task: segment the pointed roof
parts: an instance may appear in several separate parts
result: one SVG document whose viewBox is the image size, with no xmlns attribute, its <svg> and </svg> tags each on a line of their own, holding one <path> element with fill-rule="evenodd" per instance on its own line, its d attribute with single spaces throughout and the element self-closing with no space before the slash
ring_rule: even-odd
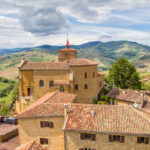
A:
<svg viewBox="0 0 150 150">
<path fill-rule="evenodd" d="M 67 38 L 66 48 L 70 48 L 70 45 L 68 40 Z"/>
</svg>

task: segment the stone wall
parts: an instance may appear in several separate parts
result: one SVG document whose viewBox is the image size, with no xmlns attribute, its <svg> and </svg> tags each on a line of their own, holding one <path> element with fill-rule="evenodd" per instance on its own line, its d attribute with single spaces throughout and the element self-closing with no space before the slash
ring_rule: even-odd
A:
<svg viewBox="0 0 150 150">
<path fill-rule="evenodd" d="M 137 137 L 135 136 L 124 135 L 125 137 L 125 143 L 115 142 L 109 142 L 108 138 L 108 134 L 97 134 L 96 137 L 96 141 L 86 140 L 80 140 L 80 133 L 72 132 L 70 132 L 66 131 L 66 150 L 79 150 L 79 148 L 89 148 L 97 150 L 150 150 L 150 144 L 137 144 Z"/>
<path fill-rule="evenodd" d="M 19 119 L 18 123 L 19 137 L 19 141 L 20 145 L 26 143 L 30 141 L 38 141 L 36 142 L 40 143 L 40 138 L 48 138 L 49 142 L 48 147 L 50 147 L 51 150 L 64 150 L 64 134 L 62 130 L 62 127 L 64 122 L 64 118 L 62 117 L 51 117 L 47 118 L 41 118 L 23 119 Z M 40 121 L 52 121 L 54 124 L 54 128 L 41 128 L 40 125 Z"/>
</svg>

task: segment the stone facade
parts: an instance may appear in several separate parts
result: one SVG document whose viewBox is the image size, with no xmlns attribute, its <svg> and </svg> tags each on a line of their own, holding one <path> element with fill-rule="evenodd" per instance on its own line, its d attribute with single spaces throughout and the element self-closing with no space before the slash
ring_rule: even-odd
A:
<svg viewBox="0 0 150 150">
<path fill-rule="evenodd" d="M 23 144 L 24 144 L 30 141 L 37 141 L 35 142 L 40 143 L 40 138 L 47 138 L 48 140 L 48 145 L 44 145 L 47 147 L 52 149 L 50 150 L 64 150 L 64 134 L 62 130 L 63 122 L 64 124 L 64 119 L 65 118 L 61 117 L 56 116 L 58 117 L 53 117 L 45 118 L 41 117 L 41 118 L 21 119 L 20 118 L 18 123 L 19 135 L 19 141 L 20 145 Z M 49 127 L 41 128 L 40 126 L 40 122 L 42 121 L 49 121 L 53 122 L 54 126 L 54 128 L 47 128 Z"/>
<path fill-rule="evenodd" d="M 66 150 L 80 150 L 80 148 L 91 148 L 91 150 L 149 150 L 150 148 L 150 144 L 138 144 L 137 141 L 137 136 L 129 135 L 122 135 L 125 136 L 125 141 L 124 143 L 116 142 L 109 142 L 109 134 L 96 134 L 96 139 L 95 141 L 89 140 L 81 140 L 80 137 L 80 133 L 76 132 L 71 132 L 67 131 L 65 132 L 66 136 Z"/>
</svg>

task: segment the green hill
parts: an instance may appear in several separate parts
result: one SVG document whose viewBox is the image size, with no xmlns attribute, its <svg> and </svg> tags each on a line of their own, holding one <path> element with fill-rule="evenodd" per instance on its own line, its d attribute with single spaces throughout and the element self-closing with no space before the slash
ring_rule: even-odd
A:
<svg viewBox="0 0 150 150">
<path fill-rule="evenodd" d="M 98 61 L 100 63 L 99 68 L 101 70 L 107 70 L 114 61 L 121 57 L 124 57 L 128 59 L 138 68 L 143 68 L 141 69 L 145 70 L 150 67 L 150 47 L 145 45 L 139 44 L 135 42 L 125 41 L 115 41 L 107 42 L 93 41 L 95 42 L 90 42 L 79 45 L 71 45 L 71 47 L 77 49 L 78 51 L 78 57 L 83 57 Z M 37 47 L 31 48 L 20 48 L 0 50 L 0 76 L 9 77 L 7 78 L 12 78 L 16 77 L 18 73 L 17 71 L 17 67 L 22 58 L 24 57 L 29 61 L 43 61 L 41 62 L 50 61 L 56 61 L 57 57 L 57 50 L 64 48 L 64 46 L 62 46 L 42 45 Z"/>
</svg>

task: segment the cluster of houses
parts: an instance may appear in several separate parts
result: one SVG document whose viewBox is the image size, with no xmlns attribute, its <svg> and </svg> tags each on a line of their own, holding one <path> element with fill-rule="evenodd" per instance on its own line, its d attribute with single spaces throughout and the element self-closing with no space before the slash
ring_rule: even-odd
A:
<svg viewBox="0 0 150 150">
<path fill-rule="evenodd" d="M 77 50 L 70 48 L 68 40 L 65 48 L 58 51 L 58 62 L 38 63 L 40 62 L 28 62 L 24 59 L 19 66 L 19 87 L 20 99 L 18 104 L 16 104 L 16 109 L 18 113 L 16 117 L 18 120 L 19 140 L 20 146 L 15 150 L 150 150 L 150 93 L 143 91 L 126 90 L 122 89 L 112 89 L 107 95 L 111 100 L 113 99 L 115 105 L 106 105 L 92 104 L 94 99 L 99 97 L 104 84 L 104 74 L 97 71 L 97 67 L 98 63 L 84 58 L 77 58 Z M 27 108 L 27 104 L 30 104 Z"/>
</svg>

